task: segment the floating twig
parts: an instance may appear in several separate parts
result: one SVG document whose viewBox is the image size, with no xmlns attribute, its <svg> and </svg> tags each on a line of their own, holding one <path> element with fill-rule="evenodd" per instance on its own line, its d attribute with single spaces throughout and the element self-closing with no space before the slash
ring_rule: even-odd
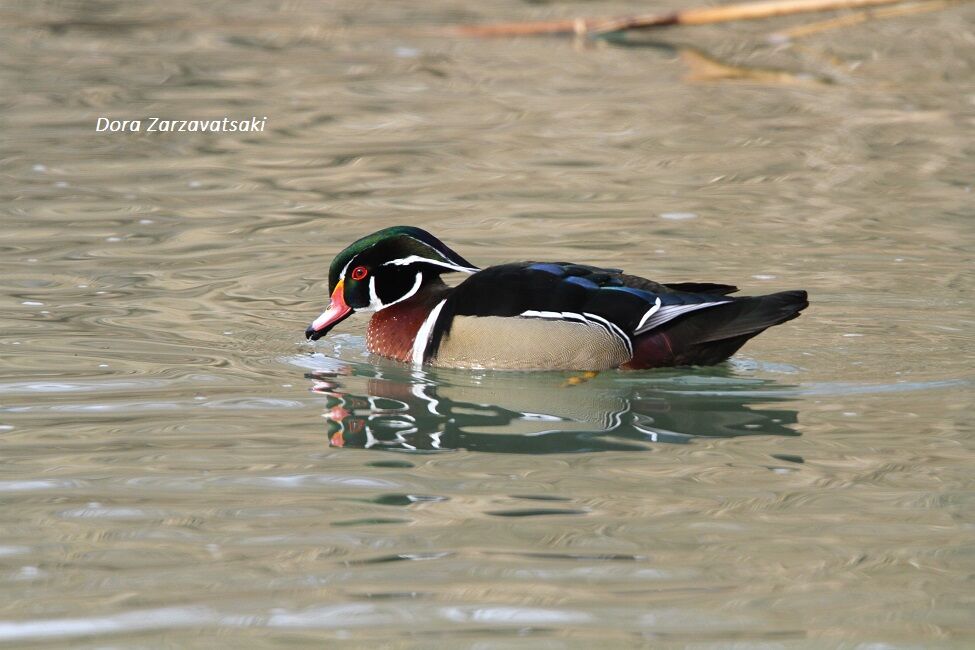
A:
<svg viewBox="0 0 975 650">
<path fill-rule="evenodd" d="M 682 25 L 701 25 L 743 20 L 755 20 L 804 13 L 830 11 L 896 4 L 905 0 L 772 0 L 761 2 L 750 2 L 710 7 L 699 7 L 667 13 L 605 18 L 580 18 L 552 21 L 505 23 L 489 25 L 469 25 L 456 28 L 462 35 L 482 37 L 571 34 L 604 34 L 626 30 L 655 28 Z"/>
<path fill-rule="evenodd" d="M 768 85 L 796 85 L 809 86 L 829 84 L 834 82 L 825 76 L 805 73 L 797 73 L 782 69 L 763 67 L 733 65 L 720 60 L 697 47 L 687 46 L 677 46 L 677 50 L 682 61 L 687 65 L 688 72 L 683 79 L 692 83 L 735 82 Z"/>
<path fill-rule="evenodd" d="M 769 40 L 774 42 L 787 41 L 834 29 L 847 27 L 863 23 L 871 20 L 882 19 L 915 14 L 947 8 L 953 4 L 957 4 L 961 0 L 930 0 L 923 2 L 914 2 L 902 5 L 877 9 L 869 9 L 830 19 L 808 23 L 777 31 L 769 35 Z"/>
</svg>

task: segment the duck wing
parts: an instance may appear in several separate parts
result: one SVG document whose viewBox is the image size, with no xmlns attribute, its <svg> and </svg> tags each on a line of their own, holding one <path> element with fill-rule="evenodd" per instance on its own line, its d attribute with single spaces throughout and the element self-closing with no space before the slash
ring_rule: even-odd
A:
<svg viewBox="0 0 975 650">
<path fill-rule="evenodd" d="M 715 287 L 716 293 L 697 293 L 682 291 L 636 276 L 623 274 L 622 270 L 561 262 L 519 262 L 490 267 L 468 277 L 452 291 L 442 306 L 425 352 L 428 357 L 434 355 L 444 338 L 449 335 L 455 319 L 465 317 L 537 318 L 584 324 L 607 331 L 632 351 L 634 338 L 684 314 L 733 301 L 722 294 L 735 289 L 727 285 L 690 283 L 694 286 Z"/>
</svg>

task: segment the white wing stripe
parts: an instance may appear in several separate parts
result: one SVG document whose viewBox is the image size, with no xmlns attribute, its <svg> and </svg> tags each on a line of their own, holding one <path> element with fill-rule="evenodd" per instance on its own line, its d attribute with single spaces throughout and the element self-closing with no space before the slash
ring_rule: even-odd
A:
<svg viewBox="0 0 975 650">
<path fill-rule="evenodd" d="M 658 296 L 655 300 L 655 303 L 643 316 L 635 329 L 635 333 L 636 332 L 640 331 L 645 324 L 648 319 L 660 309 L 661 305 L 661 300 Z"/>
<path fill-rule="evenodd" d="M 725 304 L 732 301 L 721 301 L 715 302 L 681 305 L 662 306 L 645 321 L 641 320 L 641 324 L 634 332 L 634 334 L 641 334 L 657 327 L 683 314 L 701 309 L 715 306 L 721 304 Z"/>
</svg>

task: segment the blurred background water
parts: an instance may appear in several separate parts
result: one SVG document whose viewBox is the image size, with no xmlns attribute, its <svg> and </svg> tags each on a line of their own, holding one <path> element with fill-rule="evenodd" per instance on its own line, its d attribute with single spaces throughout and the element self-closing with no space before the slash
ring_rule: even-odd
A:
<svg viewBox="0 0 975 650">
<path fill-rule="evenodd" d="M 822 33 L 792 42 L 768 41 L 769 32 L 813 18 L 664 31 L 609 43 L 557 38 L 465 39 L 443 33 L 452 24 L 634 12 L 632 2 L 167 2 L 72 1 L 2 4 L 0 23 L 0 643 L 80 648 L 248 646 L 547 648 L 642 645 L 658 647 L 867 648 L 968 647 L 975 641 L 975 435 L 972 416 L 975 57 L 972 5 Z M 368 356 L 362 317 L 314 346 L 301 333 L 326 303 L 326 269 L 333 255 L 360 235 L 401 222 L 429 229 L 476 264 L 548 257 L 615 266 L 656 279 L 730 282 L 752 293 L 806 287 L 813 304 L 800 319 L 768 331 L 722 367 L 602 375 L 567 388 L 565 375 L 415 370 Z M 97 117 L 120 119 L 268 118 L 264 133 L 95 133 Z"/>
</svg>

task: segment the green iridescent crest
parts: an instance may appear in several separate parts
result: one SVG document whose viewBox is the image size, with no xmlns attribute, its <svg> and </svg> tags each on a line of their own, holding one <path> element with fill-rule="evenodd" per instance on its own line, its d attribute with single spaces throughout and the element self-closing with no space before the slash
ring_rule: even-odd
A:
<svg viewBox="0 0 975 650">
<path fill-rule="evenodd" d="M 424 230 L 410 226 L 395 226 L 375 232 L 352 243 L 336 256 L 330 267 L 329 276 L 329 290 L 333 291 L 343 273 L 355 262 L 355 265 L 406 265 L 419 262 L 424 262 L 442 268 L 443 272 L 458 271 L 473 272 L 477 268 L 450 249 L 438 239 Z"/>
</svg>

